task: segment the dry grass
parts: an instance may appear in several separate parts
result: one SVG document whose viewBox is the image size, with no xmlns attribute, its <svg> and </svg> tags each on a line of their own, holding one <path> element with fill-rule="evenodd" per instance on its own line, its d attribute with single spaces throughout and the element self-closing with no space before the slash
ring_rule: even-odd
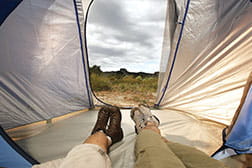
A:
<svg viewBox="0 0 252 168">
<path fill-rule="evenodd" d="M 157 83 L 158 77 L 156 76 L 146 77 L 138 76 L 134 77 L 133 75 L 121 76 L 123 75 L 110 75 L 102 73 L 91 73 L 91 83 L 93 90 L 98 98 L 99 98 L 107 103 L 120 106 L 134 106 L 140 103 L 144 103 L 146 104 L 153 105 L 155 102 L 155 94 L 157 87 Z"/>
</svg>

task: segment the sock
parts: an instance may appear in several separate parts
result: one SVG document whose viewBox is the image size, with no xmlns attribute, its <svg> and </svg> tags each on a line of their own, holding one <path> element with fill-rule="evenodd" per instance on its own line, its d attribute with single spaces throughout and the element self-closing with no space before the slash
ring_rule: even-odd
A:
<svg viewBox="0 0 252 168">
<path fill-rule="evenodd" d="M 98 132 L 101 132 L 105 134 L 108 141 L 108 145 L 109 147 L 112 143 L 112 141 L 111 137 L 106 134 L 103 130 L 99 130 Z"/>
<path fill-rule="evenodd" d="M 106 136 L 108 140 L 108 145 L 110 146 L 112 144 L 112 140 L 110 136 Z"/>
</svg>

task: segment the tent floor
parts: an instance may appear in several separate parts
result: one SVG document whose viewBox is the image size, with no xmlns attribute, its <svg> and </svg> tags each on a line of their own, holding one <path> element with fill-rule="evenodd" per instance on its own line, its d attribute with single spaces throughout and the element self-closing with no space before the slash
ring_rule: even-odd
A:
<svg viewBox="0 0 252 168">
<path fill-rule="evenodd" d="M 70 118 L 53 123 L 50 123 L 45 126 L 33 129 L 33 133 L 37 129 L 38 134 L 16 141 L 23 149 L 40 162 L 45 162 L 49 160 L 60 158 L 65 156 L 72 147 L 83 142 L 85 138 L 89 136 L 95 122 L 97 114 L 97 110 L 92 110 L 74 116 Z M 163 136 L 167 138 L 171 141 L 177 142 L 195 147 L 205 152 L 210 155 L 216 151 L 222 144 L 221 133 L 224 126 L 214 123 L 198 120 L 188 115 L 177 112 L 166 110 L 153 110 L 154 114 L 158 116 L 161 122 L 160 128 Z M 135 139 L 134 126 L 133 122 L 130 118 L 130 110 L 122 110 L 122 125 L 124 132 L 124 139 L 120 142 L 112 146 L 110 150 L 110 155 L 112 162 L 112 168 L 131 168 L 134 164 L 134 143 Z"/>
</svg>

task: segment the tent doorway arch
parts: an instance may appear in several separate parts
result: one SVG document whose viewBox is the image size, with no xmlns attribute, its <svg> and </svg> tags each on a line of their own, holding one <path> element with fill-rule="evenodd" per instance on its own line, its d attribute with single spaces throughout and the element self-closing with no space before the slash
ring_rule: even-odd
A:
<svg viewBox="0 0 252 168">
<path fill-rule="evenodd" d="M 112 0 L 109 3 L 104 0 L 92 1 L 92 4 L 89 8 L 87 19 L 86 28 L 87 52 L 88 50 L 89 59 L 91 86 L 97 98 L 109 104 L 124 106 L 133 106 L 139 103 L 145 103 L 152 105 L 155 103 L 157 86 L 158 74 L 160 62 L 164 28 L 165 24 L 166 4 L 165 0 L 154 2 L 131 1 L 126 3 L 125 1 L 121 0 L 118 1 Z M 160 10 L 151 10 L 160 5 Z"/>
</svg>

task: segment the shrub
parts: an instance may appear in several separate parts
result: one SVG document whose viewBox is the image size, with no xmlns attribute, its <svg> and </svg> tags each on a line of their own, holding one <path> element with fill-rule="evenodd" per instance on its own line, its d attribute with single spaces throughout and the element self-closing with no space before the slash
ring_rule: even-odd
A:
<svg viewBox="0 0 252 168">
<path fill-rule="evenodd" d="M 106 91 L 108 91 L 113 92 L 118 94 L 127 95 L 126 97 L 130 97 L 127 99 L 135 102 L 142 103 L 153 104 L 155 98 L 153 94 L 157 91 L 158 76 L 141 76 L 118 74 L 112 73 L 112 74 L 100 72 L 97 70 L 93 70 L 90 75 L 91 79 L 91 83 L 92 87 L 95 92 Z"/>
<path fill-rule="evenodd" d="M 110 82 L 109 78 L 102 76 L 104 75 L 100 75 L 93 73 L 91 75 L 91 84 L 94 91 L 108 91 L 112 89 L 111 85 L 112 86 L 111 80 Z"/>
<path fill-rule="evenodd" d="M 149 89 L 150 92 L 156 92 L 157 88 L 158 77 L 150 77 L 146 78 L 142 81 L 142 85 L 147 89 Z"/>
<path fill-rule="evenodd" d="M 143 81 L 142 80 L 143 78 L 141 76 L 137 76 L 136 79 L 137 80 Z"/>
</svg>

